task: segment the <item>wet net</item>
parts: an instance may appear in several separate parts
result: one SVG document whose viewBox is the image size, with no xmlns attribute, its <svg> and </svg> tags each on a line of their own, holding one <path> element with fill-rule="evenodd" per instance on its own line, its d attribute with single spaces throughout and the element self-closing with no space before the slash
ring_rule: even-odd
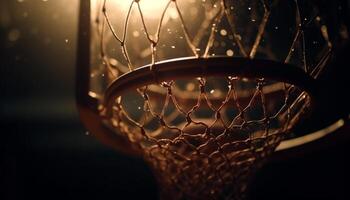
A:
<svg viewBox="0 0 350 200">
<path fill-rule="evenodd" d="M 207 59 L 223 57 L 270 60 L 300 68 L 312 77 L 317 78 L 329 60 L 332 44 L 326 25 L 318 9 L 312 2 L 255 0 L 248 1 L 200 0 L 168 0 L 150 1 L 144 0 L 114 1 L 102 0 L 92 2 L 93 19 L 92 26 L 91 64 L 92 68 L 90 95 L 101 98 L 101 113 L 108 127 L 127 138 L 131 146 L 138 151 L 151 166 L 159 182 L 163 198 L 170 199 L 241 199 L 245 197 L 245 193 L 250 176 L 275 149 L 295 124 L 310 110 L 311 98 L 309 94 L 294 85 L 281 81 L 271 80 L 261 76 L 254 77 L 248 76 L 223 75 L 219 76 L 204 72 L 201 76 L 185 76 L 164 80 L 158 79 L 158 72 L 163 65 L 157 62 L 187 57 L 195 59 Z M 114 93 L 108 86 L 119 81 L 121 77 L 133 74 L 147 64 L 154 78 L 141 86 L 125 88 L 111 99 L 106 99 L 105 92 Z M 102 102 L 109 102 L 108 106 Z"/>
</svg>

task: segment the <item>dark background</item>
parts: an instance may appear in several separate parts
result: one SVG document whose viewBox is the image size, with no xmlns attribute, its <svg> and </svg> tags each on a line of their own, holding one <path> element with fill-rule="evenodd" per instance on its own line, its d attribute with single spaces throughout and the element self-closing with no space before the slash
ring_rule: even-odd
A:
<svg viewBox="0 0 350 200">
<path fill-rule="evenodd" d="M 78 6 L 78 0 L 0 0 L 0 110 L 1 114 L 0 145 L 0 199 L 157 199 L 157 188 L 151 172 L 141 160 L 120 154 L 104 146 L 91 136 L 81 124 L 76 111 L 74 95 L 74 83 Z M 251 199 L 350 199 L 350 166 L 349 141 L 344 139 L 341 143 L 331 143 L 326 148 L 315 150 L 303 155 L 268 163 L 258 173 L 255 180 L 251 184 Z M 350 134 L 349 128 L 341 134 Z M 345 86 L 339 90 L 346 91 Z"/>
</svg>

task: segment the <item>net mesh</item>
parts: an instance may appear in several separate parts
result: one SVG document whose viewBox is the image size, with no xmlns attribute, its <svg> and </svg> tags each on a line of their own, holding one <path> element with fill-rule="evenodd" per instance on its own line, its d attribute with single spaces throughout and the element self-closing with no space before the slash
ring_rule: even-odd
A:
<svg viewBox="0 0 350 200">
<path fill-rule="evenodd" d="M 296 119 L 307 106 L 308 97 L 304 96 L 296 99 L 290 98 L 292 86 L 288 86 L 287 93 L 276 93 L 272 96 L 266 97 L 264 93 L 265 83 L 261 80 L 244 80 L 229 77 L 225 80 L 227 91 L 212 89 L 211 83 L 218 83 L 218 80 L 213 80 L 209 78 L 199 78 L 191 81 L 193 85 L 193 92 L 197 94 L 193 102 L 181 97 L 182 90 L 174 86 L 176 81 L 164 82 L 160 85 L 149 85 L 127 93 L 118 99 L 113 108 L 114 109 L 112 121 L 113 126 L 128 137 L 130 142 L 142 150 L 145 159 L 149 162 L 166 191 L 175 199 L 187 198 L 192 199 L 212 198 L 216 199 L 227 198 L 241 198 L 246 188 L 249 176 L 270 153 L 272 153 Z M 285 98 L 283 105 L 275 104 L 275 98 Z M 151 88 L 158 92 L 163 90 L 163 93 L 154 93 Z M 242 92 L 248 93 L 243 97 Z M 246 89 L 253 86 L 256 88 Z M 215 98 L 216 94 L 221 96 Z"/>
<path fill-rule="evenodd" d="M 261 76 L 251 80 L 244 77 L 221 77 L 203 76 L 156 83 L 129 90 L 115 99 L 112 115 L 105 118 L 106 125 L 124 135 L 133 147 L 139 150 L 153 169 L 160 183 L 165 198 L 176 199 L 240 199 L 244 197 L 249 178 L 254 171 L 275 148 L 292 127 L 308 110 L 311 98 L 303 91 L 292 85 L 265 79 Z M 150 64 L 153 72 L 157 76 L 157 61 L 191 56 L 208 58 L 219 55 L 230 57 L 262 58 L 292 64 L 303 69 L 315 78 L 320 74 L 328 60 L 332 46 L 326 26 L 319 15 L 317 8 L 306 2 L 301 6 L 297 1 L 236 1 L 210 0 L 197 1 L 165 0 L 157 3 L 144 0 L 116 1 L 93 1 L 94 21 L 92 25 L 92 60 L 93 72 L 91 76 L 92 94 L 96 96 L 102 95 L 108 84 L 123 74 L 132 72 L 143 65 Z M 312 42 L 307 39 L 312 34 Z"/>
</svg>

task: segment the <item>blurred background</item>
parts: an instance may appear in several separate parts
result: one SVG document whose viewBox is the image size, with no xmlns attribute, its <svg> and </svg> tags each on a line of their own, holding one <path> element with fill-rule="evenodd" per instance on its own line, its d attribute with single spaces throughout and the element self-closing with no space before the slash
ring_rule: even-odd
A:
<svg viewBox="0 0 350 200">
<path fill-rule="evenodd" d="M 74 86 L 78 8 L 78 0 L 0 0 L 0 112 L 1 116 L 0 143 L 0 199 L 127 199 L 157 199 L 157 188 L 150 169 L 139 159 L 120 154 L 104 146 L 89 134 L 79 121 L 74 98 Z M 302 155 L 270 162 L 261 169 L 251 184 L 251 199 L 350 199 L 350 158 L 349 141 L 344 139 L 341 143 L 329 144 L 327 149 L 318 149 Z M 342 134 L 350 134 L 349 128 Z"/>
</svg>

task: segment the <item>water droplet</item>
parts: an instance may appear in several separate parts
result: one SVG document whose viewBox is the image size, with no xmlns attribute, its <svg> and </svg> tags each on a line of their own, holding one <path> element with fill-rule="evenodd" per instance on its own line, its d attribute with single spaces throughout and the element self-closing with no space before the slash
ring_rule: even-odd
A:
<svg viewBox="0 0 350 200">
<path fill-rule="evenodd" d="M 221 29 L 220 32 L 220 33 L 222 36 L 226 36 L 227 35 L 227 31 L 225 29 Z"/>
<path fill-rule="evenodd" d="M 229 48 L 226 52 L 226 55 L 231 57 L 232 56 L 234 55 L 234 51 L 230 49 Z"/>
<path fill-rule="evenodd" d="M 212 94 L 216 91 L 214 89 L 210 91 L 210 94 Z"/>
</svg>

